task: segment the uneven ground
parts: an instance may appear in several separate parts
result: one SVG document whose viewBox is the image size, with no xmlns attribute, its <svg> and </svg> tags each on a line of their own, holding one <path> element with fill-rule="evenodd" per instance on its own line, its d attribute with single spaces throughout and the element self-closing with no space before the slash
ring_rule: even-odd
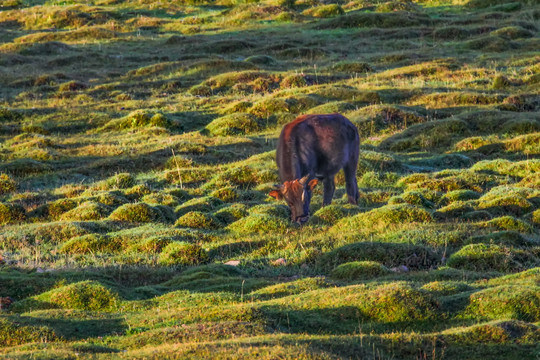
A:
<svg viewBox="0 0 540 360">
<path fill-rule="evenodd" d="M 0 308 L 0 358 L 202 358 L 531 359 L 540 356 L 540 100 L 539 5 L 537 0 L 379 2 L 358 0 L 330 4 L 307 0 L 272 2 L 101 0 L 78 1 L 0 0 L 0 32 Z M 287 207 L 266 195 L 278 181 L 274 160 L 276 140 L 282 126 L 298 114 L 341 112 L 358 126 L 362 139 L 358 179 L 362 194 L 359 206 L 347 205 L 341 173 L 333 205 L 322 209 L 320 188 L 314 197 L 311 222 L 301 228 L 289 223 Z M 223 265 L 236 260 L 239 266 Z"/>
</svg>

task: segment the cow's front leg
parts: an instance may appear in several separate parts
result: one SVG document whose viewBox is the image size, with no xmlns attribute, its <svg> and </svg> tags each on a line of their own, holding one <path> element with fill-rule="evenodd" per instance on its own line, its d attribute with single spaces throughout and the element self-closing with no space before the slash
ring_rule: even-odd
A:
<svg viewBox="0 0 540 360">
<path fill-rule="evenodd" d="M 327 206 L 327 205 L 331 204 L 335 189 L 334 175 L 330 177 L 325 177 L 323 181 L 324 188 L 323 201 L 323 206 Z"/>
</svg>

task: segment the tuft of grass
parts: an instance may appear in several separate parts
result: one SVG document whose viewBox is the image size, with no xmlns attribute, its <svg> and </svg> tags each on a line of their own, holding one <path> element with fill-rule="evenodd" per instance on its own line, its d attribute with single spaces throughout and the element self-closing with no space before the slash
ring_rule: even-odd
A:
<svg viewBox="0 0 540 360">
<path fill-rule="evenodd" d="M 388 205 L 363 213 L 358 214 L 354 216 L 345 218 L 337 222 L 331 229 L 332 233 L 348 231 L 359 231 L 365 233 L 372 233 L 409 223 L 427 223 L 433 221 L 432 215 L 427 211 L 419 207 L 408 204 L 399 204 L 395 205 Z"/>
<path fill-rule="evenodd" d="M 391 273 L 391 271 L 383 265 L 377 262 L 373 261 L 358 261 L 354 262 L 350 262 L 341 264 L 332 270 L 331 276 L 337 279 L 343 280 L 347 280 L 351 281 L 369 279 L 384 275 Z"/>
<path fill-rule="evenodd" d="M 499 286 L 482 290 L 473 294 L 469 298 L 469 303 L 464 315 L 475 318 L 485 318 L 492 319 L 501 318 L 514 319 L 532 322 L 540 320 L 540 295 L 536 286 L 504 285 Z"/>
<path fill-rule="evenodd" d="M 166 266 L 177 265 L 195 265 L 206 262 L 208 259 L 208 255 L 206 251 L 197 245 L 184 242 L 173 242 L 164 247 L 159 256 L 159 263 Z"/>
<path fill-rule="evenodd" d="M 203 229 L 216 229 L 221 227 L 221 223 L 216 217 L 211 214 L 206 213 L 197 211 L 190 211 L 183 215 L 176 221 L 175 226 L 180 227 L 185 227 Z"/>
<path fill-rule="evenodd" d="M 102 219 L 106 217 L 110 214 L 111 210 L 107 206 L 97 202 L 93 201 L 87 201 L 82 203 L 76 207 L 63 213 L 60 217 L 61 220 L 70 221 L 79 221 L 98 220 Z"/>
<path fill-rule="evenodd" d="M 520 271 L 530 266 L 538 266 L 540 263 L 539 259 L 526 251 L 493 244 L 481 244 L 470 244 L 463 247 L 458 251 L 450 256 L 448 260 L 448 265 L 456 268 L 477 271 L 489 271 L 512 272 Z"/>
<path fill-rule="evenodd" d="M 16 182 L 11 177 L 6 174 L 0 174 L 0 195 L 4 195 L 16 191 Z"/>
<path fill-rule="evenodd" d="M 96 234 L 89 234 L 87 235 L 77 236 L 62 244 L 62 245 L 59 251 L 65 254 L 90 254 L 88 253 L 119 252 L 122 248 L 122 244 L 120 240 L 116 238 L 111 238 L 108 236 Z"/>
<path fill-rule="evenodd" d="M 251 214 L 236 221 L 227 226 L 227 229 L 237 233 L 244 234 L 256 233 L 263 234 L 274 233 L 281 234 L 285 232 L 287 228 L 287 221 L 280 217 L 266 214 Z"/>
<path fill-rule="evenodd" d="M 46 343 L 60 340 L 60 339 L 51 328 L 44 326 L 25 326 L 7 319 L 2 318 L 0 321 L 0 345 L 4 347 L 8 347 L 20 345 L 27 343 Z"/>
<path fill-rule="evenodd" d="M 209 134 L 216 136 L 225 136 L 247 134 L 259 131 L 261 128 L 256 117 L 253 115 L 246 113 L 235 113 L 218 118 L 214 120 L 205 127 L 211 133 Z"/>
<path fill-rule="evenodd" d="M 143 203 L 135 203 L 133 204 L 125 204 L 121 206 L 116 209 L 110 214 L 109 218 L 113 220 L 131 222 L 152 222 L 156 221 L 161 220 L 162 214 L 159 210 L 147 204 Z"/>
<path fill-rule="evenodd" d="M 68 309 L 78 309 L 92 311 L 114 311 L 120 306 L 120 297 L 116 292 L 96 281 L 87 280 L 59 287 L 36 296 L 31 297 L 14 304 L 13 311 L 18 312 L 25 312 L 42 309 L 53 309 L 57 308 Z"/>
<path fill-rule="evenodd" d="M 26 218 L 26 213 L 23 207 L 14 204 L 4 203 L 0 202 L 0 225 L 4 225 L 9 224 L 23 222 Z"/>
</svg>

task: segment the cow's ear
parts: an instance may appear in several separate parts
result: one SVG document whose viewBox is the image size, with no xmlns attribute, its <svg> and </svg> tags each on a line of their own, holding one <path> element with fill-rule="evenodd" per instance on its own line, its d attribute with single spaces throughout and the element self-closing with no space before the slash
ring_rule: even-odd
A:
<svg viewBox="0 0 540 360">
<path fill-rule="evenodd" d="M 277 190 L 272 190 L 271 192 L 270 190 L 269 196 L 270 196 L 278 200 L 281 200 L 283 196 L 282 195 L 281 191 Z"/>
<path fill-rule="evenodd" d="M 308 188 L 309 186 L 310 190 L 314 190 L 313 189 L 318 183 L 318 179 L 315 179 L 311 180 L 308 184 Z"/>
</svg>

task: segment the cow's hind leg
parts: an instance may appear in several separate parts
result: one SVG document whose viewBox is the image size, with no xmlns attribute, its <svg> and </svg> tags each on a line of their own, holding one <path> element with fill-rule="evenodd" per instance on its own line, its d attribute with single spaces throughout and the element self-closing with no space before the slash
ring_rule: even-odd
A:
<svg viewBox="0 0 540 360">
<path fill-rule="evenodd" d="M 335 189 L 334 176 L 329 176 L 324 178 L 323 183 L 324 187 L 323 202 L 323 206 L 329 205 L 332 201 Z"/>
<path fill-rule="evenodd" d="M 345 179 L 346 183 L 346 190 L 348 197 L 348 203 L 357 205 L 359 196 L 357 181 L 356 177 L 357 165 L 357 161 L 350 161 L 344 168 Z"/>
</svg>

